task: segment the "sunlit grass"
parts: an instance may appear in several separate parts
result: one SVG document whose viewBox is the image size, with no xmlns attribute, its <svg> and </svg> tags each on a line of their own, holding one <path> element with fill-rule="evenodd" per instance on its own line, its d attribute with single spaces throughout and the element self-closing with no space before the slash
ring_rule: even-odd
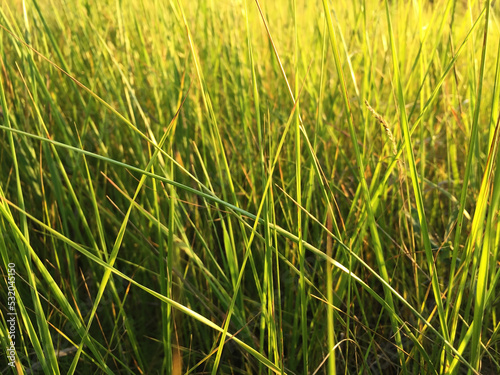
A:
<svg viewBox="0 0 500 375">
<path fill-rule="evenodd" d="M 0 297 L 2 357 L 9 345 L 7 270 L 13 262 L 16 270 L 16 358 L 12 369 L 2 358 L 0 371 L 8 373 L 138 373 L 419 374 L 500 373 L 498 299 L 500 174 L 496 172 L 500 131 L 500 44 L 497 5 L 484 1 L 343 2 L 269 1 L 155 1 L 17 0 L 0 2 L 0 254 L 3 279 Z"/>
</svg>

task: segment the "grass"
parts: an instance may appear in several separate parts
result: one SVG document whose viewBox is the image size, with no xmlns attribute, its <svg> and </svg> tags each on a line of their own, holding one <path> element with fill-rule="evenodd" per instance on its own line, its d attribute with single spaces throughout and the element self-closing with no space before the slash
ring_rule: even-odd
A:
<svg viewBox="0 0 500 375">
<path fill-rule="evenodd" d="M 2 276 L 0 295 L 1 373 L 51 374 L 68 373 L 146 374 L 243 373 L 278 374 L 495 374 L 500 372 L 499 286 L 500 282 L 500 174 L 496 172 L 500 131 L 500 31 L 495 2 L 474 0 L 317 2 L 291 1 L 157 1 L 17 0 L 0 2 L 0 253 Z M 15 357 L 7 358 L 13 310 L 15 314 Z"/>
</svg>

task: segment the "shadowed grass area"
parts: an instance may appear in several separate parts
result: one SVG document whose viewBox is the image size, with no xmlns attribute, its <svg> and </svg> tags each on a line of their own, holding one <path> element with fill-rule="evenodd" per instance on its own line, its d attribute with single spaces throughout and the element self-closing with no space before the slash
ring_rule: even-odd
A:
<svg viewBox="0 0 500 375">
<path fill-rule="evenodd" d="M 495 374 L 500 372 L 499 321 L 500 175 L 497 171 L 500 115 L 500 49 L 498 5 L 485 1 L 446 0 L 402 2 L 363 0 L 351 2 L 308 1 L 164 1 L 16 0 L 0 2 L 0 253 L 2 276 L 0 295 L 0 372 L 35 374 L 156 374 L 271 374 Z"/>
</svg>

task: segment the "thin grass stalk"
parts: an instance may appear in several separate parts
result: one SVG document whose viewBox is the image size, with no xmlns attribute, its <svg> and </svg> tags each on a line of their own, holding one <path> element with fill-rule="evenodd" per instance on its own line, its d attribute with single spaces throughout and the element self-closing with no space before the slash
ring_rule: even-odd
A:
<svg viewBox="0 0 500 375">
<path fill-rule="evenodd" d="M 389 277 L 386 266 L 386 261 L 384 256 L 373 213 L 371 199 L 369 191 L 364 174 L 364 166 L 358 146 L 356 133 L 354 127 L 353 119 L 342 69 L 340 59 L 330 8 L 328 0 L 323 0 L 324 11 L 327 18 L 331 45 L 338 77 L 340 81 L 340 89 L 347 118 L 349 127 L 349 132 L 352 142 L 355 156 L 359 182 L 363 195 L 368 216 L 368 223 L 373 243 L 375 254 L 382 278 L 387 284 L 389 281 Z M 393 314 L 390 318 L 397 345 L 399 348 L 398 352 L 400 363 L 404 373 L 406 372 L 405 367 L 405 361 L 401 336 L 399 329 L 399 325 Z M 385 288 L 385 295 L 387 306 L 389 306 L 390 310 L 395 311 L 392 294 Z"/>
<path fill-rule="evenodd" d="M 477 92 L 472 127 L 470 133 L 470 137 L 460 199 L 460 207 L 458 215 L 453 244 L 453 253 L 450 274 L 449 295 L 454 296 L 453 292 L 455 288 L 455 278 L 459 276 L 455 274 L 457 259 L 459 256 L 463 259 L 462 266 L 468 267 L 471 255 L 469 245 L 468 250 L 463 254 L 459 254 L 462 235 L 462 230 L 464 218 L 464 212 L 467 199 L 467 193 L 473 165 L 473 161 L 478 138 L 479 126 L 479 112 L 481 104 L 485 65 L 490 11 L 490 1 L 487 0 L 483 12 L 486 11 L 483 35 L 483 43 Z M 449 325 L 451 334 L 450 339 L 453 343 L 458 322 L 459 311 L 464 295 L 464 288 L 467 272 L 462 269 L 462 274 L 459 280 L 457 294 L 454 300 L 454 305 L 452 309 L 448 304 Z"/>
<path fill-rule="evenodd" d="M 404 146 L 406 150 L 407 161 L 410 171 L 411 178 L 419 220 L 421 230 L 421 234 L 424 245 L 427 263 L 431 279 L 434 296 L 438 310 L 438 315 L 443 336 L 449 342 L 449 336 L 439 283 L 438 276 L 429 236 L 425 211 L 420 185 L 418 179 L 418 174 L 416 169 L 416 165 L 412 149 L 411 138 L 406 111 L 404 94 L 400 76 L 398 56 L 395 46 L 394 34 L 392 30 L 392 23 L 389 10 L 389 4 L 386 0 L 386 12 L 391 44 L 394 78 L 396 89 L 397 101 L 400 118 L 400 124 L 404 138 Z"/>
<path fill-rule="evenodd" d="M 300 269 L 299 287 L 300 303 L 300 324 L 302 336 L 302 357 L 304 374 L 308 374 L 308 334 L 307 304 L 305 284 L 304 280 L 305 268 L 305 250 L 302 245 L 303 232 L 302 223 L 302 212 L 300 208 L 302 204 L 302 170 L 301 166 L 302 162 L 301 153 L 301 134 L 299 117 L 300 109 L 299 103 L 297 101 L 294 118 L 295 130 L 295 177 L 296 197 L 298 206 L 297 209 L 297 234 L 299 239 L 298 246 L 298 250 Z M 297 5 L 296 0 L 292 0 L 293 23 L 294 37 L 294 89 L 295 87 L 294 97 L 298 99 L 299 93 L 299 55 L 300 51 L 298 41 L 297 14 Z"/>
</svg>

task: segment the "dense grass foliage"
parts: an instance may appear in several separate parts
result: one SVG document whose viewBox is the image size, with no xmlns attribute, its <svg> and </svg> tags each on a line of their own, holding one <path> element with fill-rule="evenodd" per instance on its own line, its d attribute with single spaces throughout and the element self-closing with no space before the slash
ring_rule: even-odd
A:
<svg viewBox="0 0 500 375">
<path fill-rule="evenodd" d="M 2 0 L 0 10 L 0 251 L 2 276 L 0 298 L 1 371 L 6 373 L 241 374 L 251 373 L 306 374 L 500 374 L 500 327 L 499 320 L 500 174 L 495 171 L 499 157 L 500 65 L 498 6 L 487 1 L 312 1 Z M 10 348 L 10 305 L 15 283 L 15 359 L 9 363 L 5 349 Z"/>
</svg>

